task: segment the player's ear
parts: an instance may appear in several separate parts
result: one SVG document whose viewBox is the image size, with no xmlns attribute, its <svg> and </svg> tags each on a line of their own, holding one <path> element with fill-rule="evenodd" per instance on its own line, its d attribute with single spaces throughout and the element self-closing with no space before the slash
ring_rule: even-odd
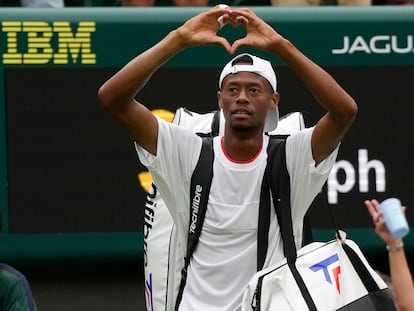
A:
<svg viewBox="0 0 414 311">
<path fill-rule="evenodd" d="M 222 108 L 221 92 L 220 91 L 217 91 L 217 100 L 219 108 L 222 109 Z"/>
<path fill-rule="evenodd" d="M 273 92 L 271 104 L 271 109 L 275 109 L 278 105 L 280 100 L 280 96 L 278 92 L 275 92 L 274 94 Z"/>
</svg>

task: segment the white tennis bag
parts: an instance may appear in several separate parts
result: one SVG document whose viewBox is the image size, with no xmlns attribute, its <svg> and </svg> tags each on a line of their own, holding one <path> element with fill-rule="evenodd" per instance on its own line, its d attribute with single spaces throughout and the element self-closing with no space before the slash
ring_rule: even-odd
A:
<svg viewBox="0 0 414 311">
<path fill-rule="evenodd" d="M 316 310 L 321 311 L 344 310 L 360 310 L 364 311 L 377 310 L 396 310 L 392 296 L 383 280 L 370 266 L 356 243 L 344 238 L 345 234 L 341 233 L 342 240 L 333 240 L 327 243 L 313 242 L 299 250 L 296 259 L 284 259 L 278 264 L 258 272 L 250 281 L 244 293 L 242 311 L 261 310 L 275 310 L 279 311 L 292 310 Z"/>
</svg>

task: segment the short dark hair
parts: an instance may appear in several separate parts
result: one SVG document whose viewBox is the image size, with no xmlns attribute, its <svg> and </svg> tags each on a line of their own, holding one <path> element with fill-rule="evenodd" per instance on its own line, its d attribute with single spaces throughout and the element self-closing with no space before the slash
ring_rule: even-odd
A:
<svg viewBox="0 0 414 311">
<path fill-rule="evenodd" d="M 246 64 L 253 65 L 253 59 L 248 55 L 241 55 L 232 61 L 231 65 L 233 66 L 239 64 Z"/>
</svg>

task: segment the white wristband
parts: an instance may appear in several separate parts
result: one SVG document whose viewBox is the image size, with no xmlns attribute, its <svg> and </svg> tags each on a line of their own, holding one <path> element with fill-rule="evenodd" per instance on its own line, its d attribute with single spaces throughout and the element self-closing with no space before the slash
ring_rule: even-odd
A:
<svg viewBox="0 0 414 311">
<path fill-rule="evenodd" d="M 401 243 L 395 246 L 391 246 L 387 245 L 386 246 L 387 251 L 392 253 L 397 252 L 403 249 L 404 248 L 404 244 L 402 241 Z"/>
</svg>

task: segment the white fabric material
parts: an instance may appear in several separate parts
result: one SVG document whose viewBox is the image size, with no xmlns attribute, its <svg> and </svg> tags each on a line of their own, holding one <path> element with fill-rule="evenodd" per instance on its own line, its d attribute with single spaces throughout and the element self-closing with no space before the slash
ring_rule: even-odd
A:
<svg viewBox="0 0 414 311">
<path fill-rule="evenodd" d="M 177 109 L 172 122 L 174 124 L 176 124 L 183 128 L 191 130 L 194 133 L 204 133 L 206 134 L 211 132 L 211 127 L 215 112 L 211 112 L 203 114 L 198 113 L 182 108 Z M 220 133 L 224 133 L 224 126 L 222 129 L 220 126 Z M 224 122 L 219 123 L 225 123 Z"/>
<path fill-rule="evenodd" d="M 180 265 L 169 265 L 170 257 L 175 258 L 174 251 L 180 241 L 175 241 L 175 236 L 172 232 L 173 228 L 173 221 L 164 201 L 159 193 L 158 189 L 152 188 L 147 197 L 145 209 L 144 241 L 145 253 L 144 251 L 144 268 L 146 305 L 147 311 L 152 311 L 165 310 L 167 287 L 167 280 L 168 270 L 176 268 L 175 273 L 180 273 Z M 172 123 L 176 124 L 183 128 L 189 129 L 194 132 L 207 133 L 211 132 L 211 126 L 214 115 L 214 112 L 201 114 L 182 108 L 176 110 Z M 224 132 L 224 124 L 220 124 L 220 132 Z M 174 275 L 174 271 L 170 271 L 170 274 Z M 172 249 L 169 245 L 173 245 Z"/>
<path fill-rule="evenodd" d="M 368 294 L 341 245 L 340 241 L 334 240 L 326 243 L 314 242 L 299 250 L 296 266 L 309 291 L 318 311 L 329 311 L 336 310 Z M 286 258 L 274 265 L 257 273 L 251 280 L 245 290 L 243 300 L 242 311 L 250 311 L 259 276 L 266 275 L 262 282 L 260 300 L 260 310 L 276 310 L 286 311 L 309 310 L 286 262 Z M 380 289 L 387 288 L 386 284 L 370 266 L 358 246 L 351 240 L 347 240 L 343 243 L 347 243 L 360 257 Z M 326 259 L 330 258 L 328 265 Z M 253 301 L 255 306 L 257 301 Z"/>
<path fill-rule="evenodd" d="M 267 138 L 260 154 L 253 162 L 246 164 L 231 163 L 222 153 L 218 136 L 214 143 L 216 158 L 214 165 L 215 176 L 213 180 L 209 206 L 205 221 L 207 230 L 203 231 L 193 259 L 190 264 L 188 277 L 180 310 L 239 310 L 241 306 L 242 292 L 248 281 L 256 272 L 256 239 L 251 238 L 252 232 L 257 230 L 257 214 L 258 202 L 257 183 L 261 183 L 262 176 L 254 177 L 257 172 L 263 172 L 266 161 Z M 175 260 L 170 260 L 168 298 L 167 309 L 172 311 L 180 280 L 179 271 L 183 264 L 189 216 L 189 191 L 191 175 L 197 162 L 201 147 L 201 138 L 175 125 L 159 120 L 159 133 L 156 157 L 137 146 L 137 150 L 140 160 L 151 172 L 155 182 L 170 211 L 175 224 L 174 239 L 178 243 L 172 246 Z M 313 129 L 306 129 L 288 137 L 286 144 L 287 167 L 291 180 L 291 202 L 296 244 L 300 245 L 302 237 L 302 219 L 307 209 L 327 178 L 329 172 L 335 161 L 337 150 L 315 168 L 311 153 L 310 139 Z M 273 213 L 271 223 L 268 255 L 265 262 L 265 267 L 275 263 L 283 257 L 277 221 Z M 245 192 L 237 192 L 243 185 L 237 184 L 240 179 L 249 181 L 243 191 L 250 191 L 248 196 Z M 240 193 L 248 200 L 238 202 L 237 209 L 234 201 Z M 232 170 L 236 178 L 229 174 L 223 175 L 223 167 Z M 238 262 L 237 250 L 244 253 L 242 263 Z M 201 268 L 204 266 L 213 269 L 215 273 L 208 273 Z M 235 233 L 244 233 L 237 241 Z M 215 216 L 220 213 L 222 222 Z M 220 240 L 215 234 L 222 235 Z M 219 256 L 220 251 L 225 253 Z"/>
<path fill-rule="evenodd" d="M 270 134 L 268 135 L 275 135 L 279 134 L 286 135 L 290 135 L 296 133 L 305 128 L 305 125 L 302 113 L 298 112 L 293 112 L 288 114 L 281 117 L 277 126 L 278 127 L 268 133 Z"/>
<path fill-rule="evenodd" d="M 145 209 L 144 244 L 145 245 L 144 260 L 145 290 L 147 310 L 164 310 L 166 301 L 167 281 L 168 269 L 176 269 L 175 273 L 180 273 L 180 265 L 169 265 L 169 258 L 175 258 L 174 253 L 175 248 L 179 241 L 171 240 L 176 235 L 172 235 L 173 225 L 172 219 L 168 210 L 157 189 L 152 189 L 148 195 Z M 214 116 L 214 112 L 202 114 L 196 113 L 183 108 L 178 108 L 174 116 L 173 123 L 183 128 L 189 129 L 194 132 L 207 133 L 211 132 L 211 124 Z M 283 116 L 282 116 L 276 130 L 269 134 L 293 134 L 306 127 L 301 112 L 294 112 Z M 219 133 L 224 133 L 224 118 L 222 113 L 220 113 Z M 174 246 L 170 249 L 170 244 Z M 171 270 L 169 274 L 174 274 Z"/>
<path fill-rule="evenodd" d="M 242 54 L 238 55 L 229 61 L 224 67 L 220 75 L 219 80 L 219 89 L 223 88 L 222 87 L 222 83 L 225 77 L 226 77 L 230 74 L 235 74 L 239 72 L 250 72 L 255 73 L 261 76 L 267 80 L 270 84 L 273 90 L 273 92 L 277 92 L 277 78 L 271 63 L 269 61 L 247 53 Z M 249 56 L 253 61 L 253 65 L 247 64 L 238 64 L 232 65 L 232 62 L 237 59 L 243 56 Z"/>
<path fill-rule="evenodd" d="M 159 310 L 164 310 L 165 306 L 166 286 L 167 282 L 170 241 L 171 233 L 173 226 L 172 219 L 160 194 L 153 183 L 146 199 L 144 214 L 143 236 L 144 240 L 144 272 L 145 286 L 146 308 L 148 311 Z"/>
</svg>

